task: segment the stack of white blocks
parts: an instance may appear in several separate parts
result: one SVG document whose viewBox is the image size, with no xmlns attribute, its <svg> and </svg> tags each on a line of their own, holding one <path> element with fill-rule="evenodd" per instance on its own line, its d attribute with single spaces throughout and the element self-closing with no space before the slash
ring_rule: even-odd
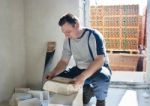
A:
<svg viewBox="0 0 150 106">
<path fill-rule="evenodd" d="M 31 88 L 15 88 L 15 91 L 13 95 L 12 96 L 12 97 L 9 102 L 10 106 L 48 106 L 49 98 L 49 92 L 47 91 L 31 90 L 29 89 Z"/>
<path fill-rule="evenodd" d="M 83 106 L 82 97 L 82 89 L 80 89 L 77 93 L 70 95 L 66 95 L 56 94 L 58 93 L 54 94 L 49 94 L 49 91 L 32 90 L 29 88 L 15 88 L 15 91 L 10 100 L 9 103 L 10 106 Z"/>
</svg>

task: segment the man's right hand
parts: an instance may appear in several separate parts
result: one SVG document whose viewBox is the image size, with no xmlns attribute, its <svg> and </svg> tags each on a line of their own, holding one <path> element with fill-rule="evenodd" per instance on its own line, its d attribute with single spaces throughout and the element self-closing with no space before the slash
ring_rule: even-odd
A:
<svg viewBox="0 0 150 106">
<path fill-rule="evenodd" d="M 47 80 L 49 80 L 53 78 L 54 76 L 55 78 L 55 73 L 53 72 L 49 72 L 46 77 Z"/>
</svg>

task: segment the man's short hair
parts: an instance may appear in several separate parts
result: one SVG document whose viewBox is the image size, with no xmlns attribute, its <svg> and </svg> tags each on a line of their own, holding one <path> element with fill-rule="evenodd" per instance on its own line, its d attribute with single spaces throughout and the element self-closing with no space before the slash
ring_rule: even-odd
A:
<svg viewBox="0 0 150 106">
<path fill-rule="evenodd" d="M 79 22 L 78 18 L 74 15 L 70 13 L 68 13 L 64 15 L 60 18 L 58 25 L 59 23 L 59 26 L 63 26 L 66 22 L 72 25 L 73 26 L 77 23 Z"/>
</svg>

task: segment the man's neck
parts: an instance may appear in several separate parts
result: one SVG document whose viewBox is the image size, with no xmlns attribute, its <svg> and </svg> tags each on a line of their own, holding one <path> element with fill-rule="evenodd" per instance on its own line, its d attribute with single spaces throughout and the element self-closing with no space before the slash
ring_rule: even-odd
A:
<svg viewBox="0 0 150 106">
<path fill-rule="evenodd" d="M 80 28 L 77 33 L 77 38 L 80 38 L 82 35 L 84 31 L 84 29 L 82 28 Z"/>
</svg>

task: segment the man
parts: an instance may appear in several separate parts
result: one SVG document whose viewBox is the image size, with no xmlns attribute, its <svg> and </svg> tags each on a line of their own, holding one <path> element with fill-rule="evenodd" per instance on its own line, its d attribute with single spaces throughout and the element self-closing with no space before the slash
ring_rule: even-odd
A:
<svg viewBox="0 0 150 106">
<path fill-rule="evenodd" d="M 97 99 L 96 106 L 105 106 L 105 98 L 106 98 L 110 80 L 111 71 L 109 68 L 108 63 L 108 58 L 107 58 L 105 46 L 103 37 L 98 31 L 91 29 L 81 27 L 78 18 L 72 14 L 68 13 L 69 14 L 63 15 L 59 21 L 59 25 L 66 38 L 64 42 L 62 54 L 62 56 L 56 67 L 52 71 L 48 73 L 47 78 L 48 79 L 50 79 L 56 76 L 60 76 L 68 78 L 72 78 L 72 82 L 74 85 L 74 87 L 82 87 L 83 85 L 83 103 L 86 104 L 90 101 L 91 96 L 96 96 Z M 65 70 L 68 64 L 71 57 L 72 56 L 73 56 L 75 60 L 76 66 L 68 70 Z M 105 74 L 105 69 L 106 71 L 109 69 L 109 74 Z"/>
</svg>

